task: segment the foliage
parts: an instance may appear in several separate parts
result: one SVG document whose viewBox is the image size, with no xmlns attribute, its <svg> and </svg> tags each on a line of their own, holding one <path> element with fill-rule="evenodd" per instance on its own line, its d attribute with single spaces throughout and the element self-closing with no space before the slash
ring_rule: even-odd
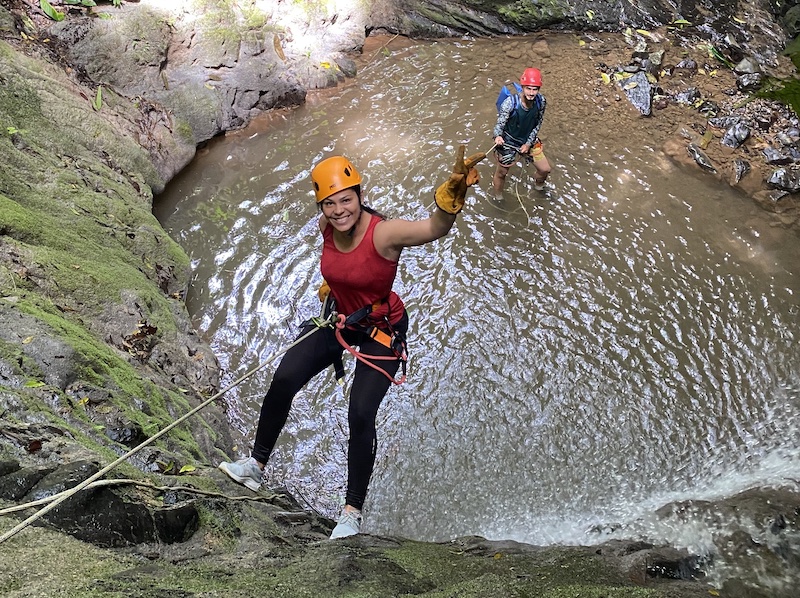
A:
<svg viewBox="0 0 800 598">
<path fill-rule="evenodd" d="M 770 78 L 759 91 L 754 94 L 756 97 L 779 101 L 792 109 L 796 114 L 800 115 L 800 80 L 796 79 L 792 79 L 783 81 L 776 79 Z"/>
<path fill-rule="evenodd" d="M 800 35 L 788 43 L 784 49 L 783 54 L 789 57 L 796 68 L 800 70 Z"/>
<path fill-rule="evenodd" d="M 102 106 L 102 86 L 99 86 L 97 90 L 96 95 L 92 103 L 93 109 L 98 112 Z"/>
<path fill-rule="evenodd" d="M 51 4 L 46 0 L 40 0 L 40 7 L 46 16 L 56 21 L 62 21 L 65 17 L 64 13 L 55 10 Z"/>
</svg>

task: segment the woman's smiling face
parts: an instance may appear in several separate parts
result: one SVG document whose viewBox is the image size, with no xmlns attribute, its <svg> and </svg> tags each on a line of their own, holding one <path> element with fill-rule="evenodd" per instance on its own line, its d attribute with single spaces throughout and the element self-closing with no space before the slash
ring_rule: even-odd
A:
<svg viewBox="0 0 800 598">
<path fill-rule="evenodd" d="M 333 194 L 322 201 L 321 204 L 322 213 L 337 231 L 347 232 L 357 223 L 361 210 L 361 206 L 358 195 L 354 188 L 348 188 Z"/>
</svg>

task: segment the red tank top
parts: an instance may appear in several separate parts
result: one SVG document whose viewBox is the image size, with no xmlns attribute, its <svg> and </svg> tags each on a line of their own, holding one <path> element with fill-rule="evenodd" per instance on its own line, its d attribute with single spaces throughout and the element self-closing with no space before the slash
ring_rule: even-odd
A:
<svg viewBox="0 0 800 598">
<path fill-rule="evenodd" d="M 332 296 L 335 298 L 338 312 L 347 316 L 368 305 L 380 304 L 368 318 L 376 324 L 386 316 L 391 324 L 398 322 L 404 314 L 404 303 L 392 289 L 398 264 L 381 256 L 375 248 L 373 239 L 374 229 L 381 219 L 375 215 L 371 215 L 367 231 L 359 245 L 349 252 L 342 252 L 336 248 L 333 237 L 333 228 L 329 223 L 323 231 L 324 240 L 321 261 L 321 272 L 331 289 Z"/>
</svg>

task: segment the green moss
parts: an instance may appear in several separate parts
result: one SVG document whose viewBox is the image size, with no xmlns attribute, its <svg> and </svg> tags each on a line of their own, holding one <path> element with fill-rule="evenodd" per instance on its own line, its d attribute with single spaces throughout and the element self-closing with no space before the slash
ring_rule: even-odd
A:
<svg viewBox="0 0 800 598">
<path fill-rule="evenodd" d="M 189 144 L 194 144 L 194 136 L 192 128 L 188 121 L 181 119 L 177 122 L 176 128 L 176 132 L 179 137 L 185 142 Z"/>
<path fill-rule="evenodd" d="M 28 209 L 0 193 L 0 234 L 16 239 L 51 283 L 43 289 L 56 303 L 64 303 L 74 309 L 78 307 L 98 313 L 110 300 L 119 303 L 123 291 L 132 291 L 149 311 L 150 323 L 156 326 L 161 334 L 174 333 L 175 325 L 170 302 L 152 282 L 158 278 L 159 261 L 179 270 L 188 267 L 188 258 L 177 245 L 164 240 L 160 255 L 142 256 L 137 263 L 136 257 L 119 237 L 127 238 L 130 234 L 148 234 L 137 229 L 135 233 L 119 219 L 108 213 L 105 225 L 99 227 L 97 222 L 80 215 L 80 211 L 58 218 L 42 210 Z M 104 231 L 108 234 L 106 238 L 97 236 Z"/>
<path fill-rule="evenodd" d="M 432 597 L 439 596 L 479 597 L 488 595 L 535 596 L 542 598 L 641 598 L 660 595 L 656 592 L 632 586 L 590 555 L 554 548 L 547 551 L 518 554 L 508 554 L 501 552 L 486 556 L 460 551 L 456 545 L 405 542 L 400 548 L 387 550 L 386 554 L 406 571 L 442 590 L 425 594 Z M 577 579 L 588 581 L 576 584 Z"/>
<path fill-rule="evenodd" d="M 12 374 L 36 380 L 43 378 L 43 372 L 37 363 L 32 359 L 26 355 L 18 345 L 11 344 L 0 338 L 0 360 L 4 360 L 7 364 L 13 368 Z"/>
<path fill-rule="evenodd" d="M 473 6 L 478 9 L 496 13 L 512 24 L 524 29 L 530 30 L 539 27 L 561 20 L 574 11 L 565 0 L 541 0 L 534 2 L 527 0 L 508 0 L 504 2 L 499 2 L 488 0 L 467 0 L 467 4 Z"/>
<path fill-rule="evenodd" d="M 152 436 L 190 409 L 188 401 L 179 393 L 161 389 L 141 376 L 130 364 L 119 356 L 112 348 L 93 336 L 82 326 L 68 320 L 56 309 L 35 296 L 18 298 L 14 307 L 46 324 L 60 340 L 71 347 L 82 359 L 82 363 L 78 366 L 80 379 L 109 389 L 111 393 L 111 403 L 129 420 L 139 425 L 148 436 Z M 202 459 L 202 453 L 190 429 L 184 424 L 173 429 L 161 441 L 172 443 L 190 456 Z M 6 346 L 3 350 L 7 354 L 13 355 L 11 347 Z M 29 405 L 32 409 L 36 406 L 35 402 Z M 145 404 L 147 413 L 140 406 Z"/>
</svg>

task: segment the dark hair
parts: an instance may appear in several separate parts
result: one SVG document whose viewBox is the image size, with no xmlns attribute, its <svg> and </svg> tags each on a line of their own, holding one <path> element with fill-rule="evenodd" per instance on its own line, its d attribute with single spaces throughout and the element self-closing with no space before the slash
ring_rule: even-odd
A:
<svg viewBox="0 0 800 598">
<path fill-rule="evenodd" d="M 367 212 L 373 215 L 374 215 L 382 220 L 388 220 L 388 218 L 383 214 L 379 212 L 373 208 L 369 206 L 362 204 L 362 208 Z"/>
<path fill-rule="evenodd" d="M 386 216 L 373 208 L 362 203 L 362 194 L 360 184 L 355 186 L 351 187 L 356 193 L 360 204 L 363 210 L 383 220 L 389 220 Z M 318 204 L 320 211 L 322 208 L 322 200 Z"/>
</svg>

